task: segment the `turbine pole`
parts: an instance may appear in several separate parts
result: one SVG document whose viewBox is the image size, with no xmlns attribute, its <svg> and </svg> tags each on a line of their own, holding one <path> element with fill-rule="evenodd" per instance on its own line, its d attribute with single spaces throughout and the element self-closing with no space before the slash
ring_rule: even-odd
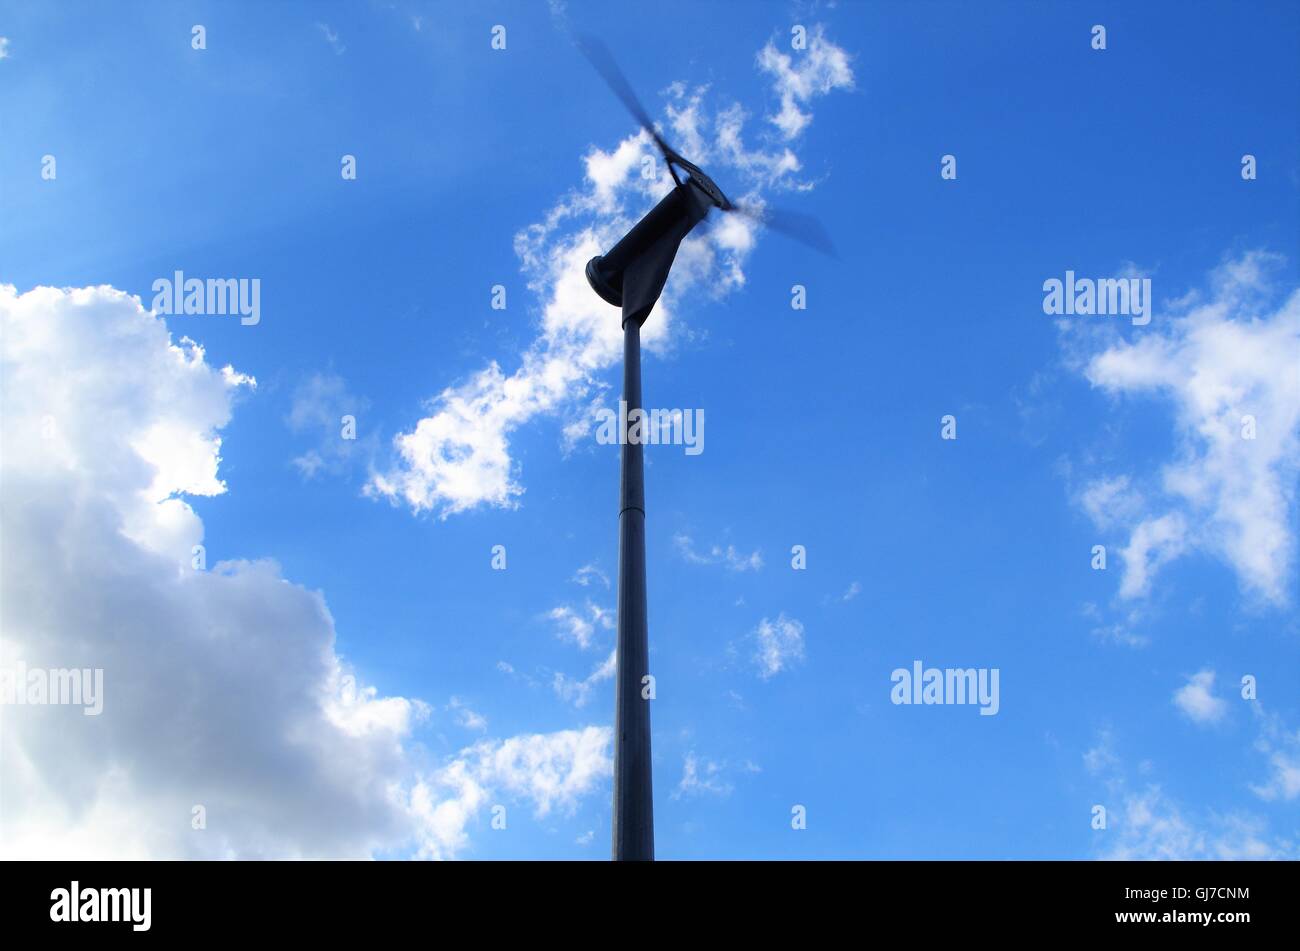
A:
<svg viewBox="0 0 1300 951">
<path fill-rule="evenodd" d="M 640 321 L 629 314 L 626 301 L 623 308 L 624 354 L 623 410 L 627 413 L 619 423 L 622 437 L 619 543 L 616 704 L 612 858 L 616 861 L 653 861 L 654 855 L 651 747 L 649 700 L 644 698 L 642 678 L 649 673 L 645 546 L 645 520 L 643 446 L 628 439 L 629 421 L 632 411 L 641 408 Z M 644 436 L 644 423 L 637 431 Z"/>
<path fill-rule="evenodd" d="M 649 690 L 643 680 L 649 675 L 647 613 L 643 452 L 644 420 L 637 427 L 637 440 L 630 439 L 632 413 L 642 410 L 640 347 L 640 328 L 659 299 L 681 241 L 706 215 L 710 206 L 708 196 L 692 179 L 673 188 L 604 256 L 597 255 L 586 264 L 586 276 L 594 291 L 609 304 L 621 307 L 624 342 L 624 375 L 619 426 L 621 453 L 614 783 L 613 787 L 612 858 L 617 861 L 652 861 L 654 857 L 652 776 Z"/>
</svg>

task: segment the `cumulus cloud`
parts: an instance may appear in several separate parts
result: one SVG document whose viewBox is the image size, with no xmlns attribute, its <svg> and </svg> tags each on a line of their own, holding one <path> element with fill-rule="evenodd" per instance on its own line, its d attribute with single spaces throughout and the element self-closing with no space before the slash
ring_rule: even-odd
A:
<svg viewBox="0 0 1300 951">
<path fill-rule="evenodd" d="M 585 262 L 606 250 L 673 185 L 646 132 L 639 130 L 609 151 L 594 147 L 585 158 L 583 183 L 563 196 L 542 221 L 520 231 L 514 245 L 530 287 L 540 304 L 540 334 L 507 369 L 495 360 L 466 379 L 445 388 L 428 403 L 426 415 L 394 438 L 395 464 L 371 477 L 368 493 L 443 518 L 482 506 L 516 508 L 524 492 L 519 466 L 509 450 L 512 433 L 543 414 L 569 414 L 562 433 L 570 446 L 590 430 L 590 404 L 605 386 L 600 375 L 621 357 L 622 334 L 616 312 L 593 293 L 585 280 Z M 667 125 L 688 157 L 729 181 L 736 198 L 761 207 L 764 189 L 803 186 L 792 178 L 800 164 L 788 145 L 775 150 L 746 146 L 741 135 L 746 113 L 734 102 L 710 111 L 707 91 L 675 83 L 668 87 Z M 687 293 L 725 294 L 745 283 L 744 264 L 756 241 L 756 224 L 748 218 L 733 215 L 686 238 L 654 317 L 642 329 L 642 344 L 652 352 L 665 353 L 675 336 L 679 303 Z M 801 129 L 809 115 L 801 109 L 815 97 L 852 84 L 848 57 L 817 29 L 807 52 L 794 62 L 778 53 L 760 54 L 759 65 L 783 103 L 777 127 L 791 129 L 797 112 Z M 656 178 L 642 177 L 642 157 L 657 156 Z"/>
<path fill-rule="evenodd" d="M 1161 566 L 1187 553 L 1206 550 L 1231 565 L 1244 591 L 1260 602 L 1280 606 L 1289 602 L 1294 581 L 1297 474 L 1300 470 L 1300 299 L 1300 290 L 1282 288 L 1271 276 L 1281 262 L 1275 255 L 1255 251 L 1229 260 L 1211 274 L 1207 292 L 1192 292 L 1170 305 L 1169 312 L 1127 341 L 1085 332 L 1076 319 L 1070 343 L 1086 351 L 1079 367 L 1092 385 L 1116 396 L 1150 395 L 1166 400 L 1173 410 L 1177 450 L 1141 494 L 1128 474 L 1111 475 L 1091 485 L 1081 502 L 1101 528 L 1129 532 L 1121 553 L 1125 565 L 1119 593 L 1123 600 L 1147 595 Z"/>
<path fill-rule="evenodd" d="M 69 706 L 6 706 L 0 740 L 0 782 L 4 790 L 0 851 L 6 858 L 356 857 L 406 852 L 448 858 L 467 846 L 468 827 L 490 795 L 530 800 L 539 813 L 571 806 L 608 774 L 608 729 L 596 728 L 481 742 L 441 763 L 432 762 L 412 736 L 431 709 L 418 699 L 384 696 L 357 678 L 336 651 L 334 623 L 322 595 L 288 581 L 274 561 L 210 558 L 207 570 L 194 570 L 194 551 L 204 540 L 204 525 L 187 499 L 229 491 L 219 473 L 222 431 L 239 396 L 252 392 L 254 381 L 230 368 L 214 368 L 196 343 L 171 338 L 163 319 L 144 310 L 137 299 L 108 287 L 61 290 L 42 286 L 19 296 L 13 286 L 0 286 L 0 356 L 4 549 L 0 585 L 0 667 L 103 669 L 103 711 L 95 717 Z M 190 825 L 200 808 L 207 828 Z"/>
<path fill-rule="evenodd" d="M 756 646 L 754 657 L 761 678 L 767 680 L 804 658 L 804 628 L 802 623 L 781 613 L 776 620 L 762 619 L 753 633 Z"/>
<path fill-rule="evenodd" d="M 1199 724 L 1211 724 L 1219 722 L 1227 714 L 1227 704 L 1223 699 L 1214 695 L 1215 672 L 1207 669 L 1199 672 L 1188 678 L 1188 682 L 1174 693 L 1173 702 L 1189 719 Z"/>
</svg>

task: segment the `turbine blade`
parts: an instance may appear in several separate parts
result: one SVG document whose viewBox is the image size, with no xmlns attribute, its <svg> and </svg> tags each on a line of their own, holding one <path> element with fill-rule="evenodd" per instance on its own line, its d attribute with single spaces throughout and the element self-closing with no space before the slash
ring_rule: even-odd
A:
<svg viewBox="0 0 1300 951">
<path fill-rule="evenodd" d="M 589 34 L 580 34 L 575 40 L 576 45 L 635 119 L 649 134 L 664 156 L 666 162 L 672 163 L 679 157 L 657 133 L 649 116 L 608 49 L 599 39 Z"/>
<path fill-rule="evenodd" d="M 767 228 L 801 243 L 831 257 L 836 257 L 836 251 L 829 235 L 818 219 L 810 215 L 770 206 L 733 205 L 725 210 L 740 213 Z"/>
</svg>

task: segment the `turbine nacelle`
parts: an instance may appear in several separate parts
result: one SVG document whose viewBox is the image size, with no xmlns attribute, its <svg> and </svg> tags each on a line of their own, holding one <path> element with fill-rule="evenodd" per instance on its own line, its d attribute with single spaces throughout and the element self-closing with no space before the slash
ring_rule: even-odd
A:
<svg viewBox="0 0 1300 951">
<path fill-rule="evenodd" d="M 586 264 L 586 276 L 593 290 L 606 302 L 623 309 L 623 323 L 635 318 L 639 326 L 645 322 L 662 291 L 681 242 L 717 203 L 713 197 L 693 175 L 677 185 L 605 254 L 594 257 Z"/>
</svg>

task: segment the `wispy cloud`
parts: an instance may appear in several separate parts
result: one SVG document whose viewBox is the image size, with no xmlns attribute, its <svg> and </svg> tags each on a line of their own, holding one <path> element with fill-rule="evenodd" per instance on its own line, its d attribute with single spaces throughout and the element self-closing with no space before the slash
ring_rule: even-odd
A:
<svg viewBox="0 0 1300 951">
<path fill-rule="evenodd" d="M 559 672 L 554 675 L 552 685 L 555 692 L 561 699 L 572 704 L 576 709 L 586 705 L 594 688 L 600 683 L 612 679 L 617 669 L 617 652 L 612 650 L 607 659 L 596 667 L 589 676 L 581 680 L 574 680 Z"/>
<path fill-rule="evenodd" d="M 547 616 L 557 624 L 557 632 L 562 639 L 570 640 L 582 649 L 586 649 L 594 645 L 596 635 L 599 630 L 612 630 L 614 623 L 614 617 L 612 612 L 588 600 L 584 607 L 579 609 L 569 605 L 561 605 L 552 609 Z"/>
<path fill-rule="evenodd" d="M 753 632 L 756 650 L 753 656 L 761 678 L 767 680 L 804 658 L 804 628 L 802 623 L 781 613 L 775 621 L 763 618 Z"/>
<path fill-rule="evenodd" d="M 1140 789 L 1122 793 L 1111 813 L 1113 826 L 1107 831 L 1101 858 L 1120 861 L 1143 860 L 1181 861 L 1204 860 L 1248 860 L 1292 858 L 1296 854 L 1289 842 L 1271 837 L 1263 818 L 1241 814 L 1194 816 L 1154 783 Z"/>
<path fill-rule="evenodd" d="M 608 590 L 611 586 L 610 578 L 595 564 L 588 564 L 579 568 L 572 580 L 576 583 L 584 587 L 591 585 L 594 581 L 598 581 Z"/>
<path fill-rule="evenodd" d="M 1300 798 L 1300 730 L 1288 729 L 1276 714 L 1266 713 L 1256 707 L 1261 723 L 1261 733 L 1254 747 L 1267 758 L 1268 780 L 1264 783 L 1251 786 L 1252 791 L 1261 798 L 1270 801 L 1280 800 L 1288 802 Z"/>
<path fill-rule="evenodd" d="M 1102 730 L 1098 736 L 1096 744 L 1084 753 L 1083 759 L 1086 770 L 1091 774 L 1100 775 L 1112 772 L 1119 766 L 1119 761 L 1113 749 L 1113 739 L 1109 730 Z"/>
<path fill-rule="evenodd" d="M 335 372 L 314 372 L 294 389 L 286 423 L 295 434 L 315 436 L 315 444 L 291 460 L 305 479 L 311 479 L 322 473 L 339 474 L 358 455 L 373 456 L 377 443 L 374 432 L 367 424 L 365 414 L 370 401 L 350 394 L 343 378 Z"/>
<path fill-rule="evenodd" d="M 458 697 L 453 696 L 449 701 L 448 708 L 455 715 L 456 723 L 467 730 L 478 731 L 486 731 L 488 723 L 486 718 L 470 708 Z"/>
<path fill-rule="evenodd" d="M 315 25 L 336 55 L 342 55 L 347 48 L 341 43 L 339 35 L 330 25 L 318 21 Z"/>
<path fill-rule="evenodd" d="M 1114 735 L 1103 731 L 1096 745 L 1083 756 L 1086 771 L 1102 784 L 1094 801 L 1105 809 L 1106 828 L 1094 831 L 1097 857 L 1108 860 L 1223 860 L 1295 858 L 1296 843 L 1271 833 L 1264 818 L 1241 811 L 1225 813 L 1193 810 L 1166 793 L 1159 783 L 1145 781 L 1136 787 L 1130 786 L 1123 762 L 1114 750 Z"/>
<path fill-rule="evenodd" d="M 757 62 L 761 70 L 772 77 L 774 90 L 781 102 L 780 111 L 768 119 L 787 140 L 797 138 L 812 121 L 812 115 L 799 107 L 807 105 L 814 96 L 826 94 L 835 89 L 852 88 L 854 79 L 848 54 L 841 48 L 826 40 L 822 27 L 816 26 L 807 35 L 807 49 L 799 51 L 782 52 L 770 41 L 758 55 Z"/>
<path fill-rule="evenodd" d="M 679 533 L 673 537 L 674 545 L 683 559 L 692 564 L 707 565 L 722 564 L 734 571 L 746 571 L 762 569 L 764 563 L 759 549 L 745 555 L 730 544 L 724 546 L 714 545 L 702 552 L 696 549 L 692 537 Z"/>
<path fill-rule="evenodd" d="M 709 794 L 721 797 L 729 796 L 733 789 L 733 785 L 722 777 L 723 765 L 715 761 L 698 757 L 695 751 L 685 753 L 681 780 L 673 794 L 673 798 L 704 794 Z"/>
</svg>

